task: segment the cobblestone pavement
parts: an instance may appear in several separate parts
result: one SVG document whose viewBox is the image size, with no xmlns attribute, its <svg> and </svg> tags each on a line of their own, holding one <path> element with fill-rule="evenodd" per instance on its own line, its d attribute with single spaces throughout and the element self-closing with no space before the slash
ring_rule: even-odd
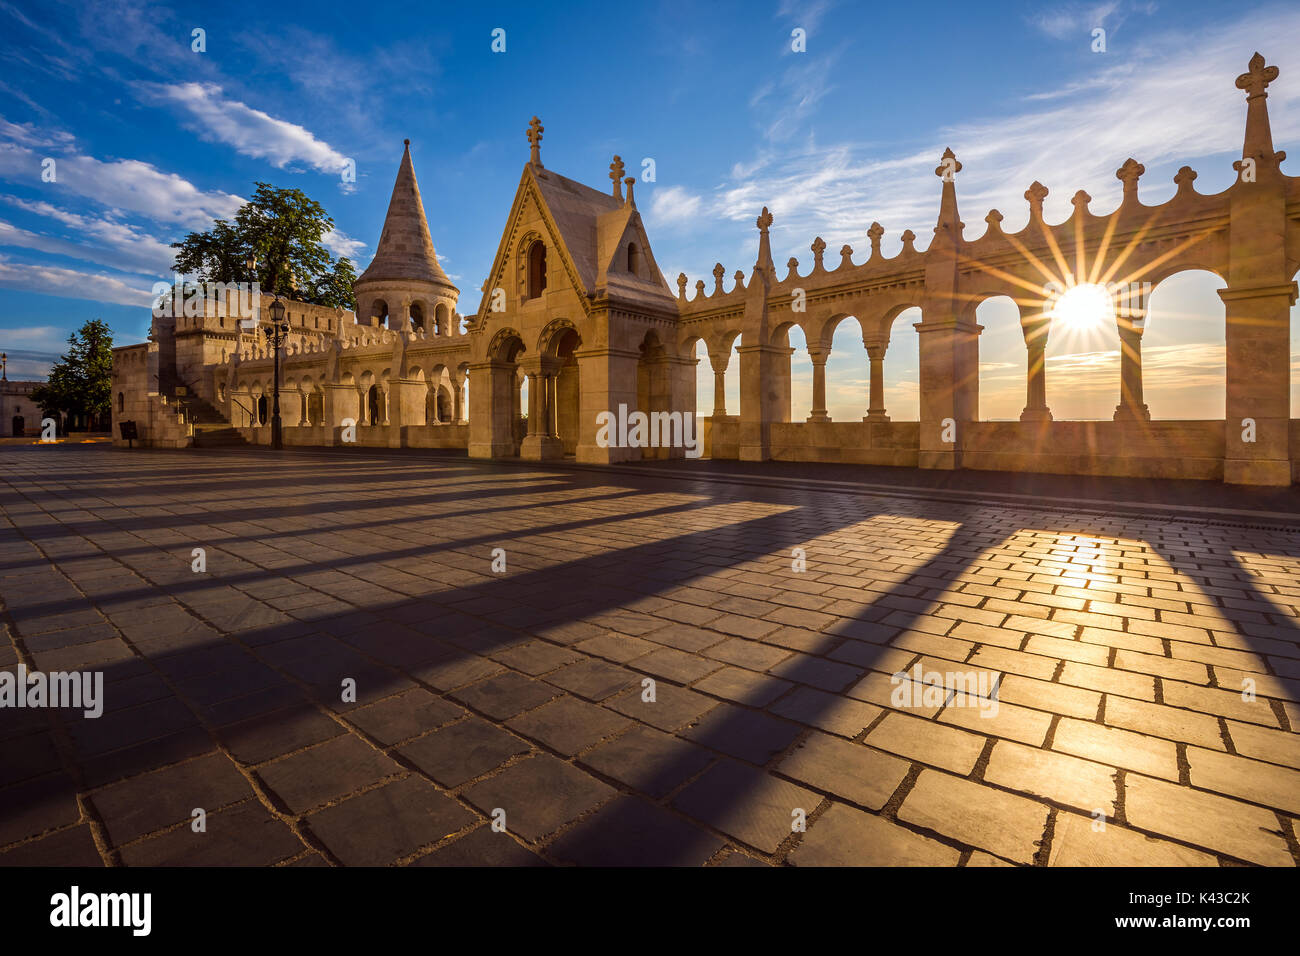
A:
<svg viewBox="0 0 1300 956">
<path fill-rule="evenodd" d="M 555 864 L 1296 865 L 1300 795 L 1300 530 L 1186 517 L 1103 516 L 1011 503 L 962 502 L 413 456 L 259 452 L 151 453 L 85 445 L 0 451 L 0 669 L 102 670 L 106 710 L 98 720 L 69 709 L 0 709 L 0 864 L 376 865 Z"/>
</svg>

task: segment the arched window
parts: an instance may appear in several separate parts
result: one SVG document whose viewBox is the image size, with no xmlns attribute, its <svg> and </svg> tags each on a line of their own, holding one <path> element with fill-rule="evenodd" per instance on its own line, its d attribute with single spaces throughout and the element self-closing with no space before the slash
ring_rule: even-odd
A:
<svg viewBox="0 0 1300 956">
<path fill-rule="evenodd" d="M 450 334 L 449 313 L 448 306 L 443 302 L 439 302 L 436 307 L 435 312 L 435 334 L 440 336 Z"/>
<path fill-rule="evenodd" d="M 118 412 L 120 413 L 124 411 L 124 393 L 119 392 L 118 397 Z"/>
<path fill-rule="evenodd" d="M 268 420 L 268 409 L 266 396 L 264 395 L 259 397 L 257 404 L 258 420 L 258 425 L 266 425 Z"/>
<path fill-rule="evenodd" d="M 528 272 L 527 295 L 529 299 L 539 297 L 546 288 L 546 249 L 544 243 L 540 240 L 535 240 L 529 248 L 528 255 Z"/>
<path fill-rule="evenodd" d="M 627 249 L 627 266 L 630 273 L 634 275 L 639 275 L 639 251 L 635 243 L 629 243 Z"/>
<path fill-rule="evenodd" d="M 371 310 L 372 320 L 372 325 L 384 328 L 387 324 L 389 309 L 388 304 L 383 299 L 377 299 L 373 305 Z"/>
</svg>

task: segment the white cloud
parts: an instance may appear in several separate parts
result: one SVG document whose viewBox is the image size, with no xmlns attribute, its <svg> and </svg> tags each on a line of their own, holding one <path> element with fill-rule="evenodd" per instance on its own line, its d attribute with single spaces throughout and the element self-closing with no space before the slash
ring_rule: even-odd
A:
<svg viewBox="0 0 1300 956">
<path fill-rule="evenodd" d="M 37 264 L 15 263 L 0 255 L 0 286 L 61 297 L 127 305 L 149 307 L 152 301 L 148 288 L 134 288 L 119 278 L 69 269 Z"/>
<path fill-rule="evenodd" d="M 355 264 L 359 255 L 361 255 L 367 247 L 366 243 L 352 238 L 336 228 L 322 236 L 322 243 L 336 258 L 345 256 L 352 260 Z"/>
<path fill-rule="evenodd" d="M 41 180 L 43 154 L 18 143 L 0 141 L 0 179 L 46 189 L 52 197 L 69 194 L 80 196 L 112 208 L 142 215 L 159 222 L 166 222 L 199 229 L 210 228 L 213 219 L 231 217 L 244 202 L 239 196 L 221 192 L 205 192 L 178 175 L 162 172 L 150 164 L 136 160 L 102 161 L 93 157 L 78 154 L 54 156 L 55 182 L 45 183 Z"/>
<path fill-rule="evenodd" d="M 992 206 L 1004 213 L 1003 231 L 1018 231 L 1029 220 L 1024 191 L 1036 179 L 1050 188 L 1044 211 L 1049 222 L 1061 221 L 1073 211 L 1069 199 L 1082 187 L 1092 196 L 1091 211 L 1102 215 L 1117 205 L 1122 191 L 1114 171 L 1131 155 L 1148 167 L 1140 187 L 1143 202 L 1157 204 L 1173 195 L 1172 172 L 1178 165 L 1211 155 L 1224 159 L 1202 172 L 1197 188 L 1210 193 L 1228 185 L 1233 174 L 1229 160 L 1239 152 L 1245 117 L 1245 95 L 1233 85 L 1263 36 L 1276 57 L 1300 46 L 1300 10 L 1274 9 L 1224 20 L 1221 25 L 1192 32 L 1147 33 L 1140 48 L 1123 59 L 1097 56 L 1097 74 L 1025 103 L 1023 110 L 934 130 L 928 147 L 907 152 L 881 153 L 879 146 L 850 141 L 819 142 L 811 135 L 797 143 L 772 143 L 762 155 L 731 170 L 727 180 L 689 211 L 701 221 L 723 219 L 745 224 L 745 231 L 692 237 L 693 250 L 669 250 L 675 258 L 687 258 L 704 272 L 730 238 L 743 262 L 752 262 L 757 242 L 752 219 L 764 205 L 774 213 L 773 253 L 783 276 L 785 257 L 795 254 L 805 273 L 809 262 L 808 243 L 819 234 L 833 251 L 846 242 L 855 247 L 854 262 L 863 262 L 868 247 L 865 232 L 873 220 L 885 226 L 884 254 L 897 254 L 903 229 L 912 229 L 922 250 L 927 246 L 938 209 L 940 186 L 933 171 L 945 146 L 951 145 L 963 165 L 957 188 L 968 240 L 984 235 L 984 213 Z M 1274 141 L 1280 146 L 1300 138 L 1300 66 L 1283 66 L 1283 76 L 1268 90 Z M 691 195 L 686 185 L 672 199 Z"/>
<path fill-rule="evenodd" d="M 0 196 L 2 200 L 28 212 L 48 218 L 69 228 L 76 240 L 37 233 L 0 221 L 0 245 L 11 245 L 41 250 L 93 262 L 119 270 L 146 275 L 165 275 L 170 272 L 175 252 L 168 244 L 129 225 L 112 219 L 84 216 L 57 208 L 46 202 L 35 202 L 7 196 Z"/>
<path fill-rule="evenodd" d="M 319 171 L 335 174 L 340 173 L 348 159 L 300 125 L 277 119 L 262 111 L 223 96 L 221 87 L 214 84 L 190 82 L 179 84 L 141 84 L 140 89 L 148 97 L 177 105 L 189 113 L 192 121 L 190 127 L 206 140 L 230 145 L 243 155 L 266 160 L 277 168 L 283 169 L 295 163 L 303 163 Z"/>
<path fill-rule="evenodd" d="M 670 186 L 656 189 L 653 194 L 648 217 L 653 224 L 664 225 L 686 222 L 695 219 L 699 214 L 703 204 L 702 198 L 680 186 Z"/>
</svg>

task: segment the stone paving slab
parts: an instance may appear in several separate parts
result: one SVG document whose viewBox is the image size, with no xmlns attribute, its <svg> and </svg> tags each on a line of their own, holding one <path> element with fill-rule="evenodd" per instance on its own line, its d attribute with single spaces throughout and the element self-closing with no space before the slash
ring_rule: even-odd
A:
<svg viewBox="0 0 1300 956">
<path fill-rule="evenodd" d="M 1300 522 L 1196 512 L 1195 488 L 1061 479 L 999 488 L 985 476 L 928 476 L 927 489 L 961 488 L 961 500 L 914 496 L 903 472 L 861 472 L 875 484 L 900 480 L 901 495 L 853 489 L 853 469 L 804 466 L 760 470 L 713 462 L 706 480 L 683 468 L 591 469 L 408 454 L 233 451 L 166 453 L 95 446 L 0 449 L 0 671 L 89 671 L 102 675 L 102 717 L 71 707 L 0 708 L 0 865 L 399 865 L 444 866 L 584 865 L 1293 866 L 1300 862 Z M 1255 496 L 1205 485 L 1216 508 L 1288 509 L 1291 493 Z M 1036 491 L 1042 499 L 975 498 L 980 490 Z M 1094 502 L 1109 489 L 1130 506 L 1109 515 Z M 1176 504 L 1179 511 L 1136 512 L 1133 500 Z M 505 549 L 508 569 L 494 572 L 492 549 Z M 204 548 L 205 571 L 193 571 L 193 548 Z M 1095 500 L 1071 511 L 1072 490 Z"/>
</svg>

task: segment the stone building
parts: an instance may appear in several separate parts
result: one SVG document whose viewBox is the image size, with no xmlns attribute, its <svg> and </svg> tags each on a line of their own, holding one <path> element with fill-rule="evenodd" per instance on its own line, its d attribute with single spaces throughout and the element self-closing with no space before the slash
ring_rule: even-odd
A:
<svg viewBox="0 0 1300 956">
<path fill-rule="evenodd" d="M 31 391 L 42 383 L 34 381 L 15 381 L 6 379 L 0 380 L 0 437 L 23 437 L 28 434 L 38 434 L 43 416 L 41 410 L 30 399 Z"/>
<path fill-rule="evenodd" d="M 1028 187 L 1029 221 L 1017 234 L 1003 233 L 999 211 L 989 211 L 983 235 L 969 238 L 958 211 L 958 160 L 949 149 L 939 161 L 939 205 L 933 238 L 922 252 L 908 229 L 897 256 L 883 257 L 881 224 L 871 224 L 865 261 L 844 245 L 838 263 L 825 263 L 826 242 L 812 241 L 813 266 L 802 273 L 792 258 L 781 276 L 771 254 L 772 213 L 759 213 L 756 262 L 725 288 L 726 268 L 716 264 L 712 290 L 679 274 L 674 294 L 657 265 L 622 162 L 614 156 L 605 192 L 547 170 L 541 160 L 542 127 L 535 116 L 528 129 L 529 152 L 476 315 L 463 318 L 455 311 L 458 292 L 438 264 L 407 144 L 374 260 L 356 282 L 357 314 L 289 302 L 292 332 L 283 354 L 281 401 L 285 443 L 462 448 L 471 456 L 616 462 L 686 454 L 681 442 L 614 441 L 602 422 L 627 410 L 673 428 L 695 419 L 696 346 L 704 342 L 716 384 L 712 414 L 696 420 L 712 457 L 1215 479 L 1247 484 L 1290 484 L 1297 471 L 1300 431 L 1290 416 L 1290 314 L 1300 262 L 1300 178 L 1283 174 L 1267 120 L 1267 87 L 1279 74 L 1257 53 L 1235 84 L 1246 94 L 1245 134 L 1234 184 L 1216 195 L 1197 193 L 1193 169 L 1180 169 L 1173 198 L 1152 207 L 1138 197 L 1142 165 L 1130 157 L 1115 171 L 1124 191 L 1116 210 L 1094 214 L 1086 191 L 1074 193 L 1072 215 L 1059 225 L 1044 221 L 1042 183 Z M 255 444 L 270 441 L 266 410 L 274 363 L 263 338 L 236 325 L 217 303 L 200 316 L 156 321 L 150 343 L 115 350 L 115 414 L 136 419 L 147 443 L 181 446 L 204 437 L 193 407 Z M 1142 338 L 1149 292 L 1166 277 L 1191 269 L 1211 271 L 1224 282 L 1227 418 L 1215 421 L 1152 421 L 1142 397 Z M 1047 404 L 1045 352 L 1058 290 L 1097 280 L 1134 290 L 1114 312 L 1122 366 L 1113 421 L 1057 422 Z M 1025 407 L 1019 422 L 979 421 L 979 303 L 1002 294 L 1017 302 L 1025 345 Z M 861 323 L 869 382 L 861 421 L 831 421 L 826 408 L 825 366 L 836 325 L 852 316 Z M 894 421 L 883 401 L 883 363 L 895 317 L 918 307 L 920 420 Z M 800 328 L 813 366 L 813 406 L 805 416 L 791 408 L 789 332 Z M 727 410 L 722 378 L 738 341 L 740 407 Z"/>
</svg>

